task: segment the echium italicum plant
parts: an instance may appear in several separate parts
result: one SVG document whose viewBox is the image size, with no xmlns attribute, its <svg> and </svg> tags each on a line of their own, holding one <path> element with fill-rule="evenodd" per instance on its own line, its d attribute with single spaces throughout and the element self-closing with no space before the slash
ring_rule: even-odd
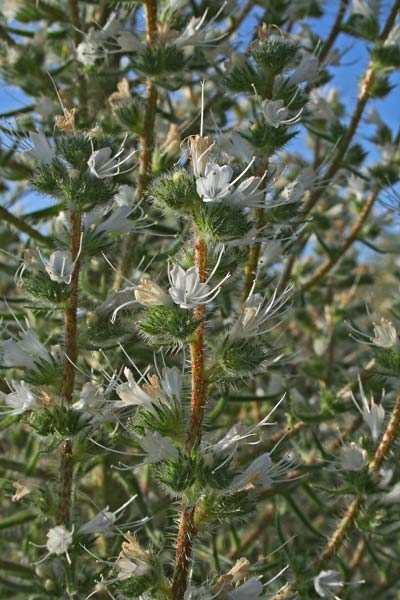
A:
<svg viewBox="0 0 400 600">
<path fill-rule="evenodd" d="M 5 0 L 0 3 L 0 68 L 5 101 L 1 108 L 0 303 L 0 424 L 1 516 L 0 597 L 21 600 L 108 598 L 112 600 L 395 599 L 399 597 L 400 425 L 399 261 L 398 254 L 400 140 L 397 95 L 400 48 L 399 0 L 279 0 L 98 0 Z"/>
</svg>

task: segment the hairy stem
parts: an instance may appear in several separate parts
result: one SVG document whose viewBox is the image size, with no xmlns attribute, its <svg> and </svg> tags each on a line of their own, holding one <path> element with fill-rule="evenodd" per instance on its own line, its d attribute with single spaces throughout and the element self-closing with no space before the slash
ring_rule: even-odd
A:
<svg viewBox="0 0 400 600">
<path fill-rule="evenodd" d="M 77 333 L 77 320 L 78 302 L 79 276 L 80 266 L 79 261 L 77 259 L 71 281 L 71 293 L 65 309 L 65 355 L 63 373 L 63 380 L 61 394 L 63 405 L 67 406 L 71 404 L 73 395 L 75 376 L 75 366 L 78 356 Z M 66 525 L 68 524 L 70 515 L 73 472 L 72 440 L 66 439 L 61 448 L 61 456 L 59 498 L 58 521 Z M 70 249 L 74 261 L 79 253 L 81 230 L 81 220 L 80 216 L 76 211 L 72 211 L 70 218 Z"/>
<path fill-rule="evenodd" d="M 207 386 L 204 365 L 204 323 L 201 323 L 196 330 L 194 338 L 190 346 L 192 374 L 191 385 L 191 414 L 186 446 L 188 452 L 198 446 L 201 442 Z M 183 600 L 187 585 L 188 575 L 192 553 L 194 536 L 196 535 L 195 514 L 196 507 L 189 507 L 186 502 L 182 502 L 176 548 L 175 569 L 172 586 L 172 597 L 176 600 Z M 206 277 L 207 246 L 205 240 L 200 238 L 197 231 L 195 231 L 195 262 L 201 283 L 205 281 Z M 200 305 L 194 309 L 194 315 L 196 319 L 204 319 L 205 305 Z"/>
</svg>

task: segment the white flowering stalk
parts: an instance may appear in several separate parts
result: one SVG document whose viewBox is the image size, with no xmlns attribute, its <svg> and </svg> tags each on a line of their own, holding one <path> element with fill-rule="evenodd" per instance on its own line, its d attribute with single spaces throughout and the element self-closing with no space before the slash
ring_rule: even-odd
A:
<svg viewBox="0 0 400 600">
<path fill-rule="evenodd" d="M 113 150 L 109 147 L 105 147 L 95 150 L 92 143 L 92 152 L 87 162 L 90 172 L 99 179 L 103 179 L 130 172 L 131 168 L 121 170 L 121 166 L 128 162 L 137 151 L 135 150 L 122 157 L 125 151 L 126 134 L 118 150 L 113 155 Z"/>
</svg>

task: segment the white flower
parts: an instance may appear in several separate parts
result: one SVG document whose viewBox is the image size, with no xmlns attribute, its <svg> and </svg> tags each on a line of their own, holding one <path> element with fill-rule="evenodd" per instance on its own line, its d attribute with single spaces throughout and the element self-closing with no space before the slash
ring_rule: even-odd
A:
<svg viewBox="0 0 400 600">
<path fill-rule="evenodd" d="M 41 132 L 30 132 L 29 135 L 30 140 L 33 146 L 33 148 L 23 152 L 23 155 L 33 159 L 37 161 L 41 165 L 45 165 L 49 164 L 53 161 L 55 157 L 55 153 L 44 134 Z"/>
<path fill-rule="evenodd" d="M 360 470 L 364 467 L 366 463 L 367 455 L 366 451 L 358 446 L 353 442 L 347 445 L 343 445 L 340 449 L 340 463 L 343 470 L 348 471 L 356 471 Z"/>
<path fill-rule="evenodd" d="M 86 382 L 83 386 L 80 393 L 79 400 L 72 404 L 71 409 L 79 411 L 91 411 L 91 410 L 101 406 L 103 403 L 103 398 L 104 390 L 102 387 L 95 384 L 91 382 Z"/>
<path fill-rule="evenodd" d="M 16 285 L 20 286 L 23 285 L 23 274 L 26 269 L 40 270 L 48 274 L 51 280 L 60 283 L 70 284 L 74 270 L 81 253 L 83 234 L 81 234 L 80 246 L 75 260 L 72 260 L 72 253 L 68 250 L 55 250 L 50 256 L 48 260 L 43 258 L 39 250 L 25 250 L 24 255 L 23 262 L 17 270 L 15 276 Z M 61 224 L 63 223 L 61 219 L 57 222 Z"/>
<path fill-rule="evenodd" d="M 213 600 L 216 596 L 204 587 L 199 588 L 190 586 L 192 587 L 187 589 L 184 596 L 184 600 Z"/>
<path fill-rule="evenodd" d="M 140 577 L 146 575 L 151 572 L 151 566 L 147 563 L 140 560 L 136 558 L 125 555 L 121 555 L 116 562 L 116 567 L 118 571 L 117 576 L 118 580 L 124 580 L 129 579 L 133 577 Z"/>
<path fill-rule="evenodd" d="M 220 35 L 214 35 L 210 28 L 223 10 L 224 6 L 222 7 L 211 20 L 206 23 L 205 21 L 208 11 L 208 9 L 203 13 L 202 17 L 192 17 L 184 29 L 174 41 L 174 44 L 179 47 L 190 46 L 195 46 L 199 47 L 217 42 L 219 40 L 224 37 L 224 34 Z"/>
<path fill-rule="evenodd" d="M 149 574 L 152 570 L 148 554 L 141 547 L 134 536 L 129 532 L 123 535 L 127 541 L 122 543 L 122 550 L 119 555 L 115 564 L 117 571 L 117 580 L 125 580 L 130 578 L 143 576 Z"/>
<path fill-rule="evenodd" d="M 283 476 L 296 465 L 295 461 L 287 457 L 284 457 L 274 464 L 271 458 L 271 453 L 264 453 L 258 457 L 246 468 L 244 472 L 234 478 L 231 485 L 234 490 L 238 491 L 247 489 L 251 489 L 259 487 L 266 487 L 272 485 L 274 478 Z"/>
<path fill-rule="evenodd" d="M 178 449 L 170 442 L 168 438 L 163 437 L 159 432 L 145 429 L 145 436 L 137 440 L 147 455 L 144 462 L 148 464 L 154 464 L 162 461 L 176 458 L 179 454 Z"/>
<path fill-rule="evenodd" d="M 314 82 L 318 75 L 319 69 L 319 61 L 317 57 L 313 54 L 305 54 L 302 58 L 299 64 L 290 76 L 289 79 L 290 84 L 295 85 L 304 82 L 310 83 Z"/>
<path fill-rule="evenodd" d="M 113 407 L 115 407 L 115 402 L 106 399 L 110 391 L 111 392 L 115 385 L 115 376 L 110 379 L 109 384 L 106 389 L 98 385 L 91 382 L 88 382 L 84 384 L 80 392 L 79 399 L 71 405 L 71 409 L 75 411 L 81 412 L 83 416 L 90 419 L 92 424 L 115 421 L 115 416 L 113 412 Z"/>
<path fill-rule="evenodd" d="M 15 492 L 11 498 L 12 502 L 17 502 L 21 499 L 35 491 L 39 489 L 38 484 L 26 479 L 21 479 L 23 480 L 16 481 L 12 484 L 15 490 Z"/>
<path fill-rule="evenodd" d="M 107 537 L 114 534 L 113 526 L 116 520 L 116 516 L 115 513 L 111 512 L 107 506 L 106 508 L 99 512 L 96 516 L 86 523 L 79 528 L 78 533 L 80 534 L 87 535 L 102 534 Z"/>
<path fill-rule="evenodd" d="M 98 150 L 94 150 L 92 142 L 92 153 L 87 163 L 90 171 L 93 175 L 100 179 L 112 177 L 129 172 L 131 169 L 129 168 L 121 171 L 121 167 L 138 151 L 134 150 L 128 154 L 123 158 L 121 157 L 125 150 L 125 143 L 127 135 L 126 135 L 117 152 L 113 156 L 111 147 L 103 147 Z"/>
<path fill-rule="evenodd" d="M 400 482 L 396 483 L 390 492 L 386 493 L 381 501 L 385 504 L 395 504 L 400 502 Z"/>
<path fill-rule="evenodd" d="M 108 506 L 102 510 L 94 517 L 79 528 L 78 533 L 79 534 L 87 535 L 102 534 L 107 537 L 112 535 L 115 533 L 115 529 L 114 525 L 118 519 L 118 514 L 123 512 L 125 509 L 137 496 L 135 495 L 114 512 L 110 511 Z"/>
<path fill-rule="evenodd" d="M 97 59 L 103 59 L 107 57 L 108 51 L 105 45 L 111 38 L 115 37 L 122 27 L 122 25 L 117 21 L 115 12 L 113 12 L 102 29 L 91 29 L 88 33 L 84 35 L 82 42 L 76 47 L 76 59 L 81 63 L 87 66 L 93 66 Z"/>
<path fill-rule="evenodd" d="M 35 105 L 35 111 L 43 120 L 47 120 L 58 112 L 58 108 L 55 102 L 46 96 L 42 96 L 36 100 Z"/>
<path fill-rule="evenodd" d="M 236 192 L 234 186 L 252 166 L 255 159 L 253 159 L 234 181 L 231 181 L 233 174 L 233 169 L 228 165 L 219 166 L 217 163 L 208 163 L 205 168 L 204 176 L 197 179 L 196 184 L 197 192 L 204 202 L 221 202 L 229 196 L 236 193 L 236 199 L 233 195 L 233 201 L 242 201 L 245 189 L 252 194 L 257 194 L 260 182 L 260 178 L 250 178 L 241 184 Z"/>
<path fill-rule="evenodd" d="M 136 36 L 131 33 L 127 31 L 122 31 L 116 36 L 116 40 L 118 45 L 122 52 L 126 53 L 133 52 L 140 54 L 144 51 L 146 47 Z"/>
<path fill-rule="evenodd" d="M 210 445 L 208 449 L 215 453 L 229 453 L 233 454 L 232 450 L 235 451 L 241 444 L 256 444 L 260 441 L 257 437 L 257 431 L 263 427 L 269 425 L 268 421 L 271 416 L 285 399 L 285 394 L 282 397 L 262 420 L 254 425 L 250 426 L 246 426 L 241 421 L 230 428 L 223 438 L 216 443 Z"/>
<path fill-rule="evenodd" d="M 117 193 L 113 196 L 114 201 L 120 206 L 134 206 L 136 199 L 136 191 L 133 187 L 129 185 L 124 184 L 119 186 Z"/>
<path fill-rule="evenodd" d="M 138 220 L 133 220 L 128 218 L 135 209 L 135 207 L 124 205 L 125 206 L 120 206 L 112 210 L 108 217 L 102 222 L 96 226 L 96 232 L 103 233 L 129 233 L 137 228 L 137 221 L 142 219 L 140 216 Z"/>
<path fill-rule="evenodd" d="M 262 110 L 267 123 L 273 127 L 277 128 L 283 125 L 291 125 L 299 122 L 303 111 L 303 108 L 295 116 L 290 116 L 289 108 L 284 105 L 284 101 L 280 99 L 276 100 L 271 100 L 267 99 L 262 102 Z"/>
<path fill-rule="evenodd" d="M 14 415 L 12 416 L 20 415 L 28 411 L 34 411 L 37 407 L 37 401 L 35 396 L 29 386 L 23 380 L 19 381 L 12 380 L 10 387 L 13 391 L 8 394 L 4 394 L 4 402 L 12 409 L 6 411 L 8 415 Z"/>
<path fill-rule="evenodd" d="M 269 327 L 265 328 L 266 323 L 277 315 L 283 309 L 290 299 L 293 285 L 287 286 L 278 296 L 278 286 L 274 291 L 270 299 L 265 298 L 261 299 L 258 295 L 253 295 L 256 280 L 253 285 L 248 297 L 242 306 L 241 311 L 230 333 L 230 338 L 235 338 L 242 337 L 247 338 L 259 335 L 263 335 L 271 330 Z M 272 328 L 276 327 L 275 324 Z"/>
<path fill-rule="evenodd" d="M 251 162 L 253 155 L 253 149 L 249 143 L 239 132 L 233 131 L 229 138 L 225 137 L 222 133 L 220 133 L 219 140 L 219 147 L 228 155 L 242 161 L 247 163 Z"/>
<path fill-rule="evenodd" d="M 164 367 L 162 370 L 162 375 L 160 378 L 160 384 L 163 390 L 167 396 L 170 400 L 175 400 L 180 402 L 181 398 L 182 378 L 182 372 L 176 367 Z"/>
<path fill-rule="evenodd" d="M 71 561 L 68 552 L 69 547 L 72 543 L 73 539 L 73 529 L 70 533 L 64 526 L 60 525 L 49 530 L 47 534 L 47 541 L 46 546 L 49 554 L 54 554 L 59 556 L 65 553 L 69 564 L 71 564 Z"/>
<path fill-rule="evenodd" d="M 346 187 L 348 192 L 354 194 L 357 200 L 360 201 L 365 197 L 365 180 L 360 177 L 353 175 L 355 174 L 350 174 L 347 180 L 347 185 Z"/>
<path fill-rule="evenodd" d="M 321 571 L 313 580 L 315 592 L 322 598 L 333 598 L 336 600 L 341 600 L 336 594 L 338 590 L 346 585 L 358 585 L 363 583 L 366 581 L 362 580 L 353 582 L 343 583 L 341 580 L 340 574 L 336 571 L 330 570 L 325 571 Z"/>
<path fill-rule="evenodd" d="M 171 299 L 167 293 L 157 284 L 153 282 L 147 277 L 140 278 L 139 284 L 135 287 L 134 294 L 137 301 L 141 304 L 145 306 L 154 306 L 167 305 L 171 303 Z"/>
<path fill-rule="evenodd" d="M 397 332 L 391 321 L 381 318 L 380 324 L 373 323 L 374 331 L 374 336 L 371 337 L 371 342 L 376 346 L 383 348 L 390 348 L 398 344 L 398 337 Z"/>
<path fill-rule="evenodd" d="M 359 378 L 359 390 L 361 398 L 361 406 L 357 401 L 352 391 L 350 392 L 353 402 L 360 413 L 364 421 L 370 429 L 373 441 L 376 442 L 382 429 L 383 424 L 385 417 L 385 412 L 382 405 L 384 398 L 384 391 L 382 391 L 381 403 L 379 405 L 375 404 L 372 394 L 369 403 L 362 385 L 360 377 Z"/>
<path fill-rule="evenodd" d="M 384 126 L 384 122 L 379 114 L 375 108 L 371 107 L 369 110 L 365 119 L 365 123 L 370 124 L 377 125 L 375 126 L 380 127 Z"/>
<path fill-rule="evenodd" d="M 343 586 L 340 576 L 338 572 L 331 570 L 326 571 L 321 571 L 314 579 L 314 588 L 316 592 L 320 597 L 325 598 L 338 598 L 335 595 L 339 588 Z"/>
<path fill-rule="evenodd" d="M 287 184 L 280 192 L 279 195 L 282 200 L 279 204 L 288 204 L 300 202 L 303 198 L 307 190 L 302 182 L 297 179 Z M 272 204 L 276 207 L 277 202 Z"/>
<path fill-rule="evenodd" d="M 20 339 L 14 340 L 8 340 L 2 343 L 3 365 L 7 367 L 24 367 L 28 369 L 34 369 L 39 361 L 43 361 L 50 362 L 50 356 L 45 346 L 41 343 L 34 330 L 29 329 L 20 333 Z"/>
<path fill-rule="evenodd" d="M 246 439 L 254 437 L 253 434 L 252 428 L 245 426 L 243 422 L 239 422 L 231 427 L 224 437 L 219 440 L 218 442 L 210 446 L 210 448 L 213 452 L 220 453 L 228 453 L 232 451 L 232 449 L 236 450 L 242 443 L 246 443 Z"/>
<path fill-rule="evenodd" d="M 398 344 L 398 337 L 396 329 L 391 321 L 383 318 L 381 318 L 378 324 L 371 319 L 373 327 L 374 335 L 370 336 L 358 330 L 351 325 L 349 325 L 350 330 L 358 335 L 357 336 L 351 335 L 355 341 L 369 345 L 385 348 L 390 348 Z M 371 316 L 367 308 L 368 313 L 371 318 Z"/>
<path fill-rule="evenodd" d="M 374 7 L 372 6 L 373 2 L 369 2 L 366 0 L 353 0 L 352 5 L 350 12 L 353 14 L 357 14 L 361 15 L 366 18 L 370 18 L 375 16 L 374 12 Z"/>
<path fill-rule="evenodd" d="M 49 260 L 45 265 L 45 269 L 52 281 L 60 283 L 70 284 L 77 260 L 73 261 L 71 252 L 67 250 L 63 251 L 57 250 L 51 254 Z"/>
<path fill-rule="evenodd" d="M 329 122 L 334 122 L 336 118 L 334 113 L 327 100 L 324 96 L 322 91 L 318 88 L 313 88 L 310 92 L 309 96 L 308 107 L 312 118 L 325 120 Z"/>
<path fill-rule="evenodd" d="M 387 38 L 384 43 L 384 46 L 398 46 L 400 43 L 400 24 L 396 23 L 392 28 Z"/>
<path fill-rule="evenodd" d="M 96 32 L 89 32 L 85 37 L 85 38 L 76 48 L 76 59 L 82 64 L 86 66 L 91 66 L 95 65 L 97 59 L 105 56 L 105 54 L 101 49 L 102 44 L 96 35 Z"/>
<path fill-rule="evenodd" d="M 227 600 L 252 600 L 260 597 L 263 592 L 263 586 L 260 580 L 253 577 L 246 582 L 227 594 Z"/>
<path fill-rule="evenodd" d="M 154 400 L 150 395 L 146 393 L 134 379 L 132 372 L 129 368 L 125 367 L 123 372 L 128 382 L 119 384 L 116 388 L 116 391 L 121 400 L 114 403 L 115 408 L 133 406 L 151 406 Z"/>
<path fill-rule="evenodd" d="M 222 256 L 223 250 L 222 250 L 213 271 L 204 283 L 200 282 L 198 270 L 196 266 L 191 267 L 185 271 L 182 267 L 175 265 L 172 269 L 168 268 L 168 275 L 170 283 L 169 293 L 173 301 L 182 308 L 187 309 L 193 308 L 202 304 L 208 303 L 215 299 L 219 292 L 223 283 L 230 277 L 230 272 L 212 289 L 208 284 L 215 273 L 219 265 Z"/>
<path fill-rule="evenodd" d="M 223 283 L 230 277 L 230 272 L 222 279 L 218 285 L 211 289 L 208 285 L 218 268 L 225 249 L 223 245 L 215 265 L 211 273 L 204 283 L 200 283 L 198 271 L 196 265 L 186 270 L 179 266 L 175 266 L 171 270 L 168 266 L 168 275 L 170 284 L 169 293 L 174 302 L 184 308 L 193 308 L 201 304 L 205 304 L 212 301 L 218 294 Z"/>
<path fill-rule="evenodd" d="M 257 208 L 265 206 L 265 190 L 262 186 L 266 174 L 262 177 L 252 176 L 242 181 L 232 195 L 232 201 L 248 208 Z"/>
<path fill-rule="evenodd" d="M 221 202 L 226 196 L 232 192 L 232 188 L 229 184 L 233 174 L 233 169 L 228 165 L 219 166 L 217 163 L 208 163 L 206 166 L 204 176 L 197 179 L 196 184 L 196 188 L 198 193 L 202 198 L 204 202 Z"/>
</svg>

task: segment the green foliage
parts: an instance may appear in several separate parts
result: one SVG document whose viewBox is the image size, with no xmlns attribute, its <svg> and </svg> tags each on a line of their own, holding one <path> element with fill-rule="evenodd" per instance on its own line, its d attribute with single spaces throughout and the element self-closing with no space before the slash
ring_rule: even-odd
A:
<svg viewBox="0 0 400 600">
<path fill-rule="evenodd" d="M 153 578 L 146 576 L 139 577 L 132 577 L 126 580 L 118 582 L 116 587 L 118 591 L 122 593 L 127 598 L 134 599 L 146 592 L 149 593 L 154 592 L 157 588 L 157 582 Z"/>
<path fill-rule="evenodd" d="M 243 136 L 254 148 L 264 152 L 269 155 L 281 149 L 293 138 L 297 135 L 297 131 L 291 131 L 284 127 L 277 127 L 277 128 L 262 122 L 254 122 L 247 133 L 242 133 Z"/>
<path fill-rule="evenodd" d="M 131 55 L 131 62 L 133 67 L 147 75 L 151 78 L 157 78 L 159 81 L 169 85 L 171 84 L 171 79 L 163 79 L 167 76 L 171 74 L 175 76 L 185 66 L 185 56 L 183 50 L 173 45 L 166 45 L 161 47 L 159 46 L 147 47 L 142 52 Z"/>
<path fill-rule="evenodd" d="M 144 112 L 144 108 L 141 101 L 135 98 L 133 101 L 118 107 L 114 109 L 114 114 L 121 125 L 125 128 L 134 132 L 139 135 L 142 135 L 144 131 L 143 126 Z"/>
<path fill-rule="evenodd" d="M 382 348 L 375 351 L 375 358 L 379 365 L 383 367 L 387 370 L 392 374 L 396 376 L 400 376 L 400 352 L 393 348 Z"/>
<path fill-rule="evenodd" d="M 182 444 L 185 440 L 185 426 L 181 405 L 175 400 L 171 405 L 164 402 L 160 403 L 156 403 L 152 405 L 151 409 L 140 408 L 129 423 L 129 427 L 136 433 L 143 436 L 146 429 L 160 433 L 164 437 L 168 437 Z"/>
<path fill-rule="evenodd" d="M 198 452 L 191 455 L 182 453 L 175 459 L 171 459 L 160 463 L 157 469 L 157 478 L 173 496 L 185 494 L 186 497 L 193 498 L 207 490 L 216 490 L 222 493 L 226 493 L 234 477 L 237 473 L 231 466 L 225 457 L 221 458 L 211 454 L 203 454 Z"/>
<path fill-rule="evenodd" d="M 282 35 L 281 37 L 273 36 L 264 40 L 258 40 L 251 45 L 250 53 L 259 67 L 266 71 L 271 75 L 275 76 L 283 72 L 292 62 L 298 50 L 298 46 L 292 41 L 286 38 Z"/>
<path fill-rule="evenodd" d="M 396 45 L 392 45 L 376 44 L 371 51 L 371 57 L 373 62 L 376 67 L 380 69 L 387 70 L 395 69 L 400 67 L 400 48 Z"/>
<path fill-rule="evenodd" d="M 92 152 L 92 147 L 89 138 L 83 134 L 75 134 L 73 135 L 63 135 L 59 138 L 56 139 L 56 146 L 57 154 L 59 154 L 75 169 L 79 171 L 83 171 L 87 169 L 87 162 L 89 159 Z"/>
<path fill-rule="evenodd" d="M 47 274 L 41 271 L 37 271 L 24 277 L 24 288 L 33 296 L 38 299 L 46 302 L 48 307 L 51 308 L 55 305 L 61 305 L 68 300 L 70 293 L 70 287 L 66 284 L 52 281 Z"/>
<path fill-rule="evenodd" d="M 138 320 L 138 328 L 153 344 L 172 346 L 179 345 L 189 340 L 199 325 L 200 321 L 195 319 L 190 311 L 181 309 L 176 306 L 169 307 L 163 306 L 154 306 L 146 309 L 143 316 Z"/>
<path fill-rule="evenodd" d="M 234 341 L 224 340 L 220 347 L 218 348 L 216 356 L 217 362 L 222 368 L 225 373 L 231 377 L 238 377 L 248 375 L 252 373 L 261 367 L 265 361 L 268 355 L 263 345 L 257 343 L 252 340 L 244 340 Z"/>
<path fill-rule="evenodd" d="M 203 204 L 198 212 L 194 217 L 195 223 L 202 235 L 211 242 L 229 241 L 242 238 L 251 230 L 251 224 L 248 220 L 245 213 L 241 208 L 233 206 L 226 206 L 223 204 Z"/>
<path fill-rule="evenodd" d="M 350 35 L 370 41 L 375 41 L 379 34 L 379 24 L 377 20 L 372 16 L 365 16 L 361 14 L 352 14 L 348 20 L 343 27 L 343 30 Z"/>
<path fill-rule="evenodd" d="M 79 412 L 56 406 L 50 406 L 32 413 L 29 420 L 29 424 L 40 436 L 45 437 L 58 434 L 62 440 L 65 437 L 74 436 L 88 425 L 82 418 Z"/>
<path fill-rule="evenodd" d="M 236 65 L 234 64 L 227 73 L 224 78 L 224 82 L 228 89 L 234 92 L 254 94 L 254 86 L 259 93 L 260 93 L 263 88 L 264 82 L 262 77 L 248 61 L 243 60 L 243 61 Z"/>
<path fill-rule="evenodd" d="M 150 188 L 149 193 L 155 204 L 164 210 L 178 215 L 182 214 L 187 215 L 193 213 L 200 201 L 196 191 L 195 179 L 185 170 L 181 169 L 167 173 L 155 179 Z"/>
</svg>

